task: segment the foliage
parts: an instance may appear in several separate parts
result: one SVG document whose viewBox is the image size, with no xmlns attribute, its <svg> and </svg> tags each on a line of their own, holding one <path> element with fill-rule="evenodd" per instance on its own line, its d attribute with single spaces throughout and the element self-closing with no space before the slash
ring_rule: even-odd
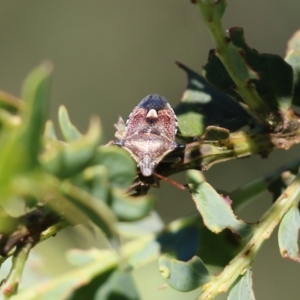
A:
<svg viewBox="0 0 300 300">
<path fill-rule="evenodd" d="M 188 189 L 199 213 L 175 220 L 162 229 L 149 231 L 138 226 L 140 220 L 146 220 L 153 210 L 154 199 L 146 194 L 153 185 L 153 179 L 139 176 L 134 160 L 121 148 L 111 145 L 101 145 L 102 132 L 98 118 L 92 118 L 86 134 L 81 134 L 71 122 L 66 108 L 62 106 L 58 112 L 59 126 L 63 140 L 58 139 L 52 122 L 46 120 L 52 69 L 50 62 L 43 63 L 30 73 L 24 83 L 21 99 L 0 91 L 0 195 L 1 203 L 0 210 L 1 224 L 0 245 L 1 263 L 12 256 L 11 268 L 1 286 L 2 298 L 18 300 L 51 299 L 92 299 L 96 300 L 115 299 L 141 299 L 130 271 L 157 260 L 162 277 L 174 289 L 185 292 L 200 288 L 198 299 L 211 299 L 223 292 L 228 292 L 228 299 L 255 299 L 252 283 L 252 264 L 261 246 L 279 224 L 278 240 L 280 252 L 283 257 L 299 262 L 298 233 L 300 226 L 299 204 L 300 194 L 300 175 L 296 173 L 300 163 L 300 159 L 242 186 L 225 196 L 221 194 L 206 182 L 201 172 L 207 170 L 211 165 L 225 160 L 257 154 L 266 157 L 274 148 L 288 149 L 300 141 L 299 116 L 292 110 L 292 105 L 299 105 L 300 94 L 299 83 L 300 57 L 299 34 L 294 35 L 289 44 L 286 58 L 269 54 L 261 54 L 247 45 L 241 28 L 231 28 L 226 36 L 221 23 L 226 7 L 226 0 L 214 1 L 193 0 L 194 4 L 205 22 L 216 45 L 216 49 L 210 51 L 208 62 L 204 67 L 204 78 L 181 63 L 177 65 L 187 73 L 188 84 L 181 101 L 175 108 L 179 123 L 178 139 L 185 143 L 186 147 L 168 154 L 168 159 L 181 158 L 176 164 L 160 163 L 155 172 L 164 177 L 187 170 Z M 73 250 L 67 253 L 67 258 L 74 267 L 69 271 L 30 288 L 17 291 L 28 256 L 33 247 L 64 229 L 78 224 L 85 224 L 96 232 L 102 232 L 109 246 L 104 249 Z M 275 200 L 260 220 L 253 224 L 248 224 L 235 216 L 236 210 L 267 188 L 271 191 Z M 16 217 L 10 214 L 4 207 L 17 199 L 22 200 L 27 210 L 26 214 Z M 210 270 L 211 265 L 224 268 L 216 277 Z M 121 120 L 117 125 L 118 130 L 125 129 Z"/>
</svg>

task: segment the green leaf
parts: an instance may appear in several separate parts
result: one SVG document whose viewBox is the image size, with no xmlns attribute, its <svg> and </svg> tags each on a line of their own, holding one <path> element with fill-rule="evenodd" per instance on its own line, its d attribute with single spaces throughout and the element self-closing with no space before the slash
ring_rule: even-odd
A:
<svg viewBox="0 0 300 300">
<path fill-rule="evenodd" d="M 217 125 L 226 128 L 231 131 L 235 131 L 249 122 L 252 118 L 236 101 L 226 94 L 218 90 L 205 80 L 202 76 L 180 63 L 176 64 L 186 72 L 188 79 L 188 83 L 180 103 L 174 109 L 178 119 L 180 132 L 177 134 L 181 137 L 194 137 L 201 136 L 204 132 L 205 128 L 210 125 Z"/>
<path fill-rule="evenodd" d="M 23 108 L 24 110 L 24 102 L 20 99 L 10 94 L 0 90 L 0 108 L 2 108 L 8 111 L 9 112 L 13 112 L 21 111 Z"/>
<path fill-rule="evenodd" d="M 41 146 L 41 137 L 46 116 L 50 82 L 50 77 L 52 70 L 52 66 L 48 63 L 44 63 L 32 71 L 25 80 L 23 88 L 23 97 L 26 102 L 26 106 L 22 111 L 21 116 L 23 123 L 13 128 L 4 128 L 0 141 L 1 145 L 0 154 L 0 176 L 1 188 L 8 187 L 7 182 L 11 179 L 14 174 L 22 173 L 36 167 L 38 163 L 38 156 Z"/>
<path fill-rule="evenodd" d="M 292 50 L 299 51 L 300 51 L 300 30 L 299 30 L 297 31 L 296 31 L 288 42 L 287 51 L 288 52 Z"/>
<path fill-rule="evenodd" d="M 72 249 L 68 251 L 66 257 L 69 263 L 77 267 L 83 266 L 89 263 L 93 263 L 98 255 L 99 254 L 99 250 L 94 248 L 92 248 L 87 250 L 79 249 Z"/>
<path fill-rule="evenodd" d="M 230 205 L 229 200 L 220 196 L 207 182 L 201 182 L 201 178 L 198 171 L 191 170 L 188 171 L 189 187 L 194 201 L 198 210 L 202 216 L 204 224 L 208 228 L 213 232 L 218 233 L 227 228 L 239 236 L 243 238 L 248 237 L 252 232 L 252 227 L 241 220 L 237 219 L 232 210 Z"/>
<path fill-rule="evenodd" d="M 285 58 L 286 62 L 290 64 L 292 66 L 293 70 L 294 79 L 293 96 L 292 104 L 295 105 L 299 106 L 300 104 L 300 53 L 299 51 L 291 50 L 287 55 Z"/>
<path fill-rule="evenodd" d="M 218 141 L 225 140 L 229 139 L 230 135 L 230 133 L 227 129 L 219 127 L 213 126 L 208 126 L 205 131 L 205 133 L 203 137 L 205 140 Z"/>
<path fill-rule="evenodd" d="M 83 135 L 80 139 L 73 141 L 68 144 L 58 141 L 54 140 L 50 140 L 46 141 L 45 149 L 44 153 L 40 157 L 40 162 L 44 170 L 60 178 L 66 178 L 76 174 L 90 164 L 91 164 L 94 157 L 96 153 L 100 138 L 100 129 L 99 120 L 94 117 L 91 121 L 90 126 L 86 135 Z"/>
<path fill-rule="evenodd" d="M 229 40 L 227 44 L 227 55 L 238 78 L 243 82 L 247 83 L 247 88 L 250 89 L 252 84 L 260 96 L 272 111 L 285 111 L 291 106 L 293 83 L 293 72 L 291 66 L 283 60 L 280 56 L 271 54 L 260 54 L 255 50 L 250 48 L 245 42 L 242 28 L 231 28 L 229 31 Z M 245 101 L 238 94 L 238 88 L 218 57 L 218 51 L 211 51 L 209 57 L 209 62 L 204 66 L 205 73 L 205 77 L 212 83 L 227 93 L 231 94 L 239 101 Z"/>
<path fill-rule="evenodd" d="M 235 235 L 229 230 L 223 230 L 220 234 L 215 234 L 202 224 L 199 231 L 199 245 L 198 249 L 197 254 L 200 257 L 209 265 L 224 267 L 232 260 L 241 248 L 243 241 L 239 237 Z M 202 222 L 201 220 L 198 222 Z"/>
<path fill-rule="evenodd" d="M 57 140 L 56 132 L 55 131 L 53 122 L 50 120 L 46 121 L 46 122 L 44 135 L 45 139 L 50 140 Z"/>
<path fill-rule="evenodd" d="M 117 220 L 111 209 L 107 206 L 105 202 L 101 201 L 93 197 L 88 193 L 77 187 L 67 182 L 63 182 L 60 186 L 61 192 L 77 207 L 94 223 L 106 233 L 108 237 L 112 237 L 117 235 L 115 227 Z"/>
<path fill-rule="evenodd" d="M 237 281 L 231 289 L 229 293 L 228 300 L 255 300 L 255 298 L 252 286 L 252 270 L 248 269 L 247 269 L 244 275 L 239 277 Z"/>
<path fill-rule="evenodd" d="M 161 256 L 159 260 L 159 269 L 162 276 L 169 285 L 173 288 L 179 291 L 184 292 L 188 292 L 198 288 L 202 286 L 210 280 L 210 275 L 206 267 L 200 258 L 195 256 L 187 262 L 180 261 L 170 257 L 166 256 Z"/>
<path fill-rule="evenodd" d="M 137 300 L 141 299 L 131 274 L 128 272 L 120 270 L 117 270 L 112 273 L 108 279 L 98 290 L 95 296 L 94 300 Z"/>
<path fill-rule="evenodd" d="M 76 290 L 72 296 L 69 300 L 80 300 L 84 299 L 95 300 L 108 300 L 112 299 L 117 300 L 117 299 L 124 300 L 136 300 L 141 299 L 139 295 L 132 277 L 130 273 L 125 270 L 117 269 L 108 270 L 110 271 L 98 275 L 93 278 L 88 284 L 83 286 Z M 79 266 L 83 266 L 87 264 L 96 263 L 97 256 L 99 259 L 103 253 L 97 249 L 85 250 L 73 249 L 67 253 L 67 257 L 70 262 L 74 265 Z"/>
<path fill-rule="evenodd" d="M 293 70 L 294 87 L 293 88 L 293 105 L 295 105 L 299 106 L 300 104 L 300 31 L 297 31 L 292 37 L 289 41 L 288 44 L 287 54 L 285 58 L 285 61 L 292 66 Z"/>
<path fill-rule="evenodd" d="M 32 286 L 22 291 L 11 299 L 16 300 L 62 300 L 69 299 L 75 300 L 89 299 L 89 290 L 95 291 L 108 277 L 111 272 L 117 269 L 121 261 L 119 253 L 114 250 L 94 250 L 88 250 L 87 254 L 88 258 L 85 265 L 84 262 L 84 257 L 79 258 L 80 255 L 84 256 L 86 252 L 76 253 L 77 259 L 82 261 L 78 262 L 81 267 L 76 268 L 48 280 L 37 285 Z M 144 251 L 148 244 L 153 241 L 153 237 L 149 235 L 125 244 L 122 249 L 122 258 L 125 261 L 129 260 L 132 256 Z M 72 297 L 74 291 L 84 286 L 88 287 L 85 289 L 82 288 L 83 293 L 78 298 Z M 89 285 L 90 282 L 95 284 L 93 286 Z"/>
<path fill-rule="evenodd" d="M 36 165 L 38 160 L 38 155 L 40 151 L 41 143 L 41 138 L 44 128 L 47 113 L 51 74 L 52 72 L 52 64 L 48 62 L 43 64 L 42 64 L 30 73 L 25 80 L 22 93 L 22 99 L 27 103 L 28 107 L 21 115 L 24 122 L 23 126 L 25 127 L 22 139 L 24 148 L 26 147 L 26 153 L 28 157 L 28 160 L 32 160 L 32 166 Z"/>
<path fill-rule="evenodd" d="M 7 129 L 13 129 L 17 127 L 21 124 L 22 121 L 19 115 L 13 114 L 7 111 L 6 109 L 0 108 L 0 126 Z"/>
<path fill-rule="evenodd" d="M 80 300 L 84 299 L 103 300 L 115 299 L 126 300 L 137 300 L 141 298 L 138 293 L 132 277 L 130 273 L 125 270 L 113 269 L 94 277 L 88 284 L 83 286 L 76 290 L 72 296 L 69 300 Z M 95 263 L 98 257 L 102 254 L 99 250 L 93 249 L 89 250 L 85 250 L 73 249 L 67 253 L 68 261 L 77 266 L 83 266 L 89 264 Z"/>
<path fill-rule="evenodd" d="M 143 218 L 148 215 L 151 211 L 154 205 L 154 201 L 153 197 L 145 196 L 136 197 L 132 197 L 125 195 L 124 190 L 117 188 L 112 188 L 107 178 L 108 174 L 108 170 L 105 166 L 101 165 L 94 165 L 96 166 L 89 167 L 84 170 L 82 174 L 72 179 L 72 183 L 77 186 L 84 190 L 90 194 L 99 201 L 104 201 L 110 207 L 113 212 L 120 220 L 129 221 L 135 221 Z"/>
<path fill-rule="evenodd" d="M 161 253 L 160 245 L 156 241 L 152 240 L 154 241 L 149 241 L 143 248 L 142 250 L 138 252 L 133 254 L 128 261 L 128 264 L 134 269 L 141 268 L 139 267 L 144 266 L 152 262 L 157 261 Z"/>
<path fill-rule="evenodd" d="M 112 189 L 112 199 L 111 208 L 116 215 L 120 220 L 131 221 L 138 220 L 148 215 L 152 210 L 154 205 L 154 201 L 153 197 L 148 196 L 132 197 L 126 196 L 122 190 Z"/>
<path fill-rule="evenodd" d="M 85 189 L 94 197 L 100 200 L 108 203 L 110 200 L 110 195 L 111 191 L 110 184 L 107 177 L 107 170 L 104 166 L 100 165 L 96 165 L 96 166 L 89 167 L 84 170 L 82 174 L 82 179 L 83 177 L 84 182 L 81 181 L 79 184 L 80 187 Z M 74 180 L 75 184 L 78 185 L 78 180 Z"/>
<path fill-rule="evenodd" d="M 180 219 L 179 219 L 166 226 L 162 232 L 158 235 L 156 239 L 159 243 L 163 253 L 172 253 L 177 259 L 181 260 L 186 261 L 192 258 L 196 253 L 199 246 L 199 228 L 198 224 L 180 224 Z"/>
<path fill-rule="evenodd" d="M 83 136 L 71 122 L 69 118 L 68 112 L 65 106 L 60 106 L 58 114 L 58 117 L 60 128 L 64 137 L 67 142 L 70 142 L 78 140 Z"/>
<path fill-rule="evenodd" d="M 124 189 L 128 188 L 133 181 L 134 177 L 136 174 L 136 164 L 130 156 L 127 151 L 118 147 L 114 146 L 109 146 L 103 147 L 98 148 L 97 154 L 94 160 L 94 164 L 99 164 L 105 166 L 107 169 L 108 179 L 112 186 L 119 188 Z"/>
<path fill-rule="evenodd" d="M 113 269 L 105 272 L 96 276 L 89 282 L 78 287 L 74 287 L 72 296 L 63 299 L 72 300 L 82 300 L 86 299 L 91 300 L 97 300 L 96 295 L 97 291 L 109 280 L 110 276 L 114 271 Z"/>
<path fill-rule="evenodd" d="M 300 262 L 300 257 L 298 243 L 298 237 L 300 226 L 300 215 L 298 207 L 292 206 L 287 212 L 284 216 L 280 224 L 278 234 L 278 238 L 280 251 L 281 255 L 285 258 L 291 259 L 297 262 Z"/>
<path fill-rule="evenodd" d="M 73 269 L 67 272 L 40 284 L 28 288 L 22 291 L 11 299 L 18 300 L 59 300 L 74 299 L 70 297 L 74 291 L 83 286 L 85 286 L 96 278 L 97 280 L 97 287 L 99 287 L 99 277 L 101 277 L 103 283 L 107 278 L 107 276 L 117 267 L 118 261 L 118 255 L 113 251 L 104 250 L 100 251 L 93 250 L 88 253 L 90 259 L 89 262 L 83 265 L 79 268 Z M 85 288 L 85 296 L 87 294 Z M 85 255 L 83 251 L 82 255 Z M 79 298 L 80 300 L 85 298 Z"/>
</svg>

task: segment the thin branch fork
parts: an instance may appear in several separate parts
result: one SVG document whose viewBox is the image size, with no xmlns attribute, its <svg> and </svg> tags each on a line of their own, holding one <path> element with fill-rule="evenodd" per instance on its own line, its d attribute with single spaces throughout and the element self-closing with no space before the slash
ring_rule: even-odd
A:
<svg viewBox="0 0 300 300">
<path fill-rule="evenodd" d="M 156 172 L 161 175 L 167 177 L 171 175 L 185 171 L 189 169 L 194 169 L 204 171 L 208 170 L 212 165 L 218 163 L 235 158 L 248 157 L 255 154 L 259 154 L 265 159 L 273 149 L 287 149 L 300 142 L 300 128 L 297 131 L 286 134 L 278 134 L 263 132 L 247 131 L 240 131 L 230 134 L 228 139 L 222 140 L 206 140 L 201 138 L 197 141 L 186 144 L 185 149 L 181 149 L 170 153 L 165 159 L 171 161 L 179 157 L 180 161 L 175 164 L 161 162 L 156 168 Z M 139 195 L 147 194 L 148 190 L 155 184 L 153 177 L 145 177 L 136 175 L 134 182 L 127 191 L 128 194 Z"/>
</svg>

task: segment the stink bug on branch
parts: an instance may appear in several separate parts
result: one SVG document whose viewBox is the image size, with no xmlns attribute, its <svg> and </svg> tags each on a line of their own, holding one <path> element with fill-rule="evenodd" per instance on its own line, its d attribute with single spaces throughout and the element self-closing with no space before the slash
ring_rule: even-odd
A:
<svg viewBox="0 0 300 300">
<path fill-rule="evenodd" d="M 116 133 L 117 140 L 111 143 L 121 147 L 128 151 L 133 159 L 135 160 L 142 176 L 147 177 L 155 175 L 160 179 L 164 179 L 162 175 L 156 174 L 155 169 L 160 162 L 163 162 L 167 155 L 173 151 L 185 148 L 185 145 L 179 144 L 175 142 L 175 137 L 178 127 L 178 122 L 175 113 L 165 98 L 159 95 L 152 94 L 145 97 L 134 109 L 127 119 L 125 126 L 125 130 L 120 129 L 118 125 L 117 126 L 118 131 Z M 123 121 L 120 119 L 119 123 Z"/>
</svg>

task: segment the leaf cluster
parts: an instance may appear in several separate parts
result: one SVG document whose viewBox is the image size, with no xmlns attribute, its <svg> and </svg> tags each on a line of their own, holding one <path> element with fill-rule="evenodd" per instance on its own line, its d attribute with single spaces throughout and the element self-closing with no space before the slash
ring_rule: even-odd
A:
<svg viewBox="0 0 300 300">
<path fill-rule="evenodd" d="M 198 299 L 211 299 L 222 292 L 228 292 L 228 299 L 255 299 L 252 283 L 252 264 L 261 246 L 279 224 L 278 239 L 281 256 L 299 262 L 298 233 L 300 226 L 299 204 L 300 192 L 299 159 L 240 187 L 233 191 L 221 194 L 205 181 L 202 173 L 215 163 L 256 154 L 266 157 L 274 148 L 288 149 L 300 140 L 299 116 L 292 109 L 300 103 L 300 64 L 299 33 L 290 40 L 285 60 L 277 55 L 261 54 L 247 45 L 241 28 L 231 28 L 226 35 L 222 27 L 222 18 L 226 8 L 226 1 L 193 1 L 209 30 L 217 48 L 209 52 L 208 62 L 204 67 L 204 77 L 178 62 L 178 66 L 186 72 L 188 83 L 180 103 L 174 108 L 179 124 L 178 140 L 186 147 L 170 153 L 166 158 L 176 163 L 160 163 L 156 169 L 159 179 L 187 170 L 187 189 L 197 210 L 195 214 L 182 217 L 162 227 L 153 210 L 155 200 L 147 194 L 154 182 L 153 178 L 140 176 L 134 161 L 124 149 L 109 145 L 102 145 L 102 134 L 99 118 L 93 117 L 86 133 L 82 134 L 71 121 L 66 108 L 61 106 L 58 113 L 60 140 L 52 122 L 46 118 L 52 70 L 52 65 L 48 62 L 41 64 L 28 75 L 23 86 L 21 99 L 0 91 L 0 263 L 12 256 L 11 268 L 0 288 L 3 299 L 66 299 L 70 300 L 89 299 L 100 300 L 117 299 L 136 300 L 142 298 L 131 276 L 132 271 L 153 261 L 159 261 L 159 270 L 168 285 L 181 292 L 199 289 Z M 109 246 L 105 249 L 73 250 L 67 253 L 67 259 L 75 267 L 69 271 L 33 287 L 17 291 L 30 250 L 67 227 L 84 224 L 93 228 L 96 233 L 101 233 Z M 267 189 L 273 194 L 274 202 L 259 221 L 250 225 L 236 216 L 236 210 Z M 27 212 L 16 217 L 7 212 L 6 205 L 22 200 Z M 223 269 L 217 276 L 211 272 L 210 265 Z M 120 121 L 117 125 L 118 132 L 126 129 Z"/>
</svg>

